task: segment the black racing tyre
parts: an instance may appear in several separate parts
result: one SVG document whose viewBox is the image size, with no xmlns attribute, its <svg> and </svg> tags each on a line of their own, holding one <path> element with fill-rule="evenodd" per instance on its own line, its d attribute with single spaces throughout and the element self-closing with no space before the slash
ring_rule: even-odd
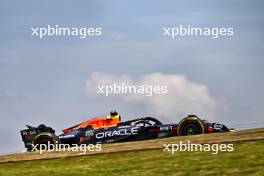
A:
<svg viewBox="0 0 264 176">
<path fill-rule="evenodd" d="M 55 130 L 50 127 L 45 126 L 47 125 L 41 124 L 36 128 L 38 128 L 40 132 L 49 132 L 54 134 L 55 132 Z"/>
<path fill-rule="evenodd" d="M 32 145 L 27 145 L 26 148 L 28 152 L 32 151 L 33 148 Z"/>
<path fill-rule="evenodd" d="M 60 142 L 58 138 L 58 137 L 51 133 L 47 132 L 43 132 L 36 136 L 35 140 L 34 138 L 33 144 L 38 150 L 42 149 L 43 150 L 48 149 L 48 146 L 50 150 L 53 150 L 56 144 L 59 144 Z"/>
<path fill-rule="evenodd" d="M 177 131 L 179 136 L 194 135 L 198 134 L 202 134 L 205 133 L 205 128 L 203 122 L 198 118 L 186 118 L 184 119 L 179 123 Z"/>
</svg>

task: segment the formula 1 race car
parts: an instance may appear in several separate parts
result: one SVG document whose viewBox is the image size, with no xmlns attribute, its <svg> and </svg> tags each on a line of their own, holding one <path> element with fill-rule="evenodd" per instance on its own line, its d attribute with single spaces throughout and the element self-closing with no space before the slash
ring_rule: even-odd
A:
<svg viewBox="0 0 264 176">
<path fill-rule="evenodd" d="M 210 123 L 207 121 L 201 119 L 195 115 L 189 115 L 178 123 L 164 124 L 155 118 L 151 117 L 147 117 L 139 118 L 132 120 L 121 122 L 121 116 L 115 111 L 111 111 L 110 116 L 100 117 L 95 118 L 69 128 L 63 130 L 63 133 L 57 136 L 55 133 L 55 130 L 42 124 L 37 127 L 34 127 L 27 125 L 28 129 L 22 130 L 21 133 L 22 139 L 28 151 L 32 151 L 32 147 L 42 144 L 56 144 L 58 143 L 63 144 L 67 144 L 71 145 L 107 143 L 120 142 L 144 140 L 168 137 L 174 136 L 193 135 L 198 134 L 222 132 L 229 132 L 230 130 L 225 125 L 218 123 Z"/>
</svg>

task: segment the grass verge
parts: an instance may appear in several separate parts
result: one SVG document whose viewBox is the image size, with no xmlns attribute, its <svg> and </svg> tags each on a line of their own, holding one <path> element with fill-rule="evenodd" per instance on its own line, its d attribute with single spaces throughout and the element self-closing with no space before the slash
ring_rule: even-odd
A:
<svg viewBox="0 0 264 176">
<path fill-rule="evenodd" d="M 211 152 L 177 152 L 173 155 L 167 152 L 163 152 L 163 148 L 132 151 L 125 151 L 110 153 L 81 156 L 76 156 L 53 159 L 48 159 L 0 163 L 0 176 L 15 176 L 20 175 L 35 176 L 68 176 L 76 175 L 80 176 L 84 175 L 99 176 L 112 175 L 110 176 L 131 175 L 136 176 L 167 175 L 165 176 L 176 175 L 227 175 L 257 175 L 262 176 L 264 173 L 264 140 L 258 140 L 254 141 L 234 142 L 234 152 L 221 152 L 215 155 L 211 154 Z"/>
</svg>

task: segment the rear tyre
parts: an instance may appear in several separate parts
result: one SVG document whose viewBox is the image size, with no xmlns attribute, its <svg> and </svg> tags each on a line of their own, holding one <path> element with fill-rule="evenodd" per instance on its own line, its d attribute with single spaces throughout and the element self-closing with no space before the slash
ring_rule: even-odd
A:
<svg viewBox="0 0 264 176">
<path fill-rule="evenodd" d="M 60 142 L 58 138 L 58 137 L 51 133 L 47 132 L 43 132 L 36 136 L 36 137 L 33 142 L 33 144 L 38 150 L 42 149 L 40 150 L 54 150 L 57 144 L 61 143 Z"/>
</svg>

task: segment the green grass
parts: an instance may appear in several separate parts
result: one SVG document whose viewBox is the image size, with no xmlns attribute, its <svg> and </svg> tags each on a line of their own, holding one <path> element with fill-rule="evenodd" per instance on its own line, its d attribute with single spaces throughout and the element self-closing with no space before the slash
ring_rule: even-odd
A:
<svg viewBox="0 0 264 176">
<path fill-rule="evenodd" d="M 234 152 L 221 152 L 218 154 L 214 155 L 209 152 L 177 152 L 173 155 L 160 149 L 146 150 L 101 154 L 82 156 L 67 157 L 58 159 L 34 160 L 30 161 L 22 161 L 2 163 L 0 165 L 0 176 L 14 176 L 18 175 L 37 176 L 66 176 L 70 175 L 87 176 L 103 176 L 107 175 L 112 176 L 119 175 L 117 176 L 128 175 L 134 176 L 141 175 L 139 176 L 174 175 L 239 175 L 255 175 L 264 176 L 264 140 L 258 140 L 260 141 L 239 142 L 234 143 Z"/>
</svg>

